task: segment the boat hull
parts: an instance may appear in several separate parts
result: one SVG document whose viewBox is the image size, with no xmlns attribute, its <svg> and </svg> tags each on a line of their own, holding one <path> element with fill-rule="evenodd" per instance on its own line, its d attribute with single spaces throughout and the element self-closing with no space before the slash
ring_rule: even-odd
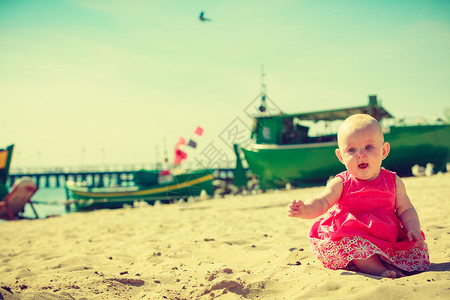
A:
<svg viewBox="0 0 450 300">
<path fill-rule="evenodd" d="M 186 199 L 190 197 L 198 197 L 203 190 L 209 195 L 213 195 L 213 186 L 212 182 L 214 178 L 213 170 L 201 170 L 193 172 L 174 176 L 174 180 L 169 182 L 152 186 L 146 186 L 99 188 L 78 186 L 74 184 L 66 184 L 66 189 L 69 199 L 72 199 L 73 205 L 73 210 L 88 210 L 108 208 L 108 209 L 121 208 L 125 205 L 132 205 L 136 201 L 144 201 L 150 204 L 154 204 L 157 200 L 163 203 L 169 203 L 179 199 Z"/>
<path fill-rule="evenodd" d="M 314 184 L 323 184 L 331 177 L 346 169 L 335 156 L 336 142 L 323 143 L 302 144 L 290 145 L 272 145 L 256 144 L 242 149 L 250 170 L 257 176 L 262 189 L 278 188 L 283 187 L 288 183 L 298 186 L 306 186 Z M 411 167 L 417 164 L 423 166 L 429 163 L 435 164 L 435 171 L 444 170 L 449 157 L 450 139 L 450 125 L 428 125 L 426 126 L 409 126 L 391 127 L 389 131 L 385 133 L 385 140 L 391 144 L 390 154 L 383 162 L 383 167 L 396 172 L 402 176 L 411 175 Z"/>
</svg>

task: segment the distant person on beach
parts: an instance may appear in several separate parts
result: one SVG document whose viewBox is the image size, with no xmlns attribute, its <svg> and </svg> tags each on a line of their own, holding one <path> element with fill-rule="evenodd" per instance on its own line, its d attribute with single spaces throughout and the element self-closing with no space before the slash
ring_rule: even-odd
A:
<svg viewBox="0 0 450 300">
<path fill-rule="evenodd" d="M 312 250 L 325 267 L 333 269 L 349 268 L 353 270 L 355 266 L 360 272 L 383 277 L 393 278 L 406 276 L 403 272 L 424 271 L 430 266 L 429 256 L 424 234 L 421 230 L 418 215 L 407 194 L 403 181 L 395 173 L 381 168 L 382 161 L 389 155 L 390 146 L 384 139 L 381 126 L 373 117 L 363 114 L 356 114 L 349 117 L 343 122 L 338 131 L 338 147 L 335 154 L 348 170 L 339 174 L 328 182 L 323 193 L 304 201 L 291 199 L 288 216 L 309 219 L 319 217 L 331 208 L 333 209 L 314 223 L 309 233 L 309 238 Z"/>
</svg>

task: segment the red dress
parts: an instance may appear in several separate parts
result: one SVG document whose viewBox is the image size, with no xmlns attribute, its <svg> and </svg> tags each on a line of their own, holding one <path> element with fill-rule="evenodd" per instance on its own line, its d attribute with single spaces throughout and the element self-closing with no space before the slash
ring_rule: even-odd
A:
<svg viewBox="0 0 450 300">
<path fill-rule="evenodd" d="M 368 181 L 359 180 L 346 171 L 336 175 L 343 180 L 343 191 L 340 199 L 325 216 L 314 223 L 310 231 L 309 236 L 312 250 L 325 267 L 333 269 L 344 268 L 354 259 L 366 259 L 375 254 L 379 255 L 381 259 L 405 271 L 424 271 L 430 266 L 427 244 L 422 248 L 414 247 L 415 242 L 408 240 L 406 231 L 402 226 L 395 210 L 396 192 L 396 173 L 381 168 L 381 173 L 376 179 Z"/>
</svg>

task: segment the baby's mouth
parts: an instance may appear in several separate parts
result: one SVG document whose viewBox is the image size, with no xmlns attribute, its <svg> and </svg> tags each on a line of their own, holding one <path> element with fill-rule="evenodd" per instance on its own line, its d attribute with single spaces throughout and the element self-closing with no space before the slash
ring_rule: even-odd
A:
<svg viewBox="0 0 450 300">
<path fill-rule="evenodd" d="M 361 169 L 364 169 L 368 167 L 368 163 L 362 163 L 357 166 Z"/>
</svg>

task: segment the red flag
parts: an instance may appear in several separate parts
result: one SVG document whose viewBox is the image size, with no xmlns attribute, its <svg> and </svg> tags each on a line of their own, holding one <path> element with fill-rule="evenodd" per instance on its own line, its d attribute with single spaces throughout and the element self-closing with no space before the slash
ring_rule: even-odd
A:
<svg viewBox="0 0 450 300">
<path fill-rule="evenodd" d="M 187 157 L 187 153 L 184 152 L 184 151 L 177 149 L 176 152 L 177 156 L 179 156 L 183 159 L 186 159 Z"/>
<path fill-rule="evenodd" d="M 182 160 L 187 158 L 187 154 L 181 150 L 179 149 L 181 145 L 186 145 L 186 140 L 182 137 L 180 137 L 178 142 L 175 146 L 175 152 L 174 165 L 178 165 L 180 164 Z"/>
<path fill-rule="evenodd" d="M 180 164 L 181 162 L 181 158 L 177 156 L 175 156 L 174 162 L 174 166 L 176 166 Z"/>
<path fill-rule="evenodd" d="M 198 126 L 195 131 L 195 134 L 198 134 L 196 135 L 201 136 L 202 135 L 204 130 L 203 129 L 202 127 Z"/>
<path fill-rule="evenodd" d="M 175 153 L 174 165 L 178 165 L 182 162 L 181 161 L 187 158 L 187 153 L 186 153 L 183 151 L 179 149 L 177 149 L 176 148 Z"/>
</svg>

